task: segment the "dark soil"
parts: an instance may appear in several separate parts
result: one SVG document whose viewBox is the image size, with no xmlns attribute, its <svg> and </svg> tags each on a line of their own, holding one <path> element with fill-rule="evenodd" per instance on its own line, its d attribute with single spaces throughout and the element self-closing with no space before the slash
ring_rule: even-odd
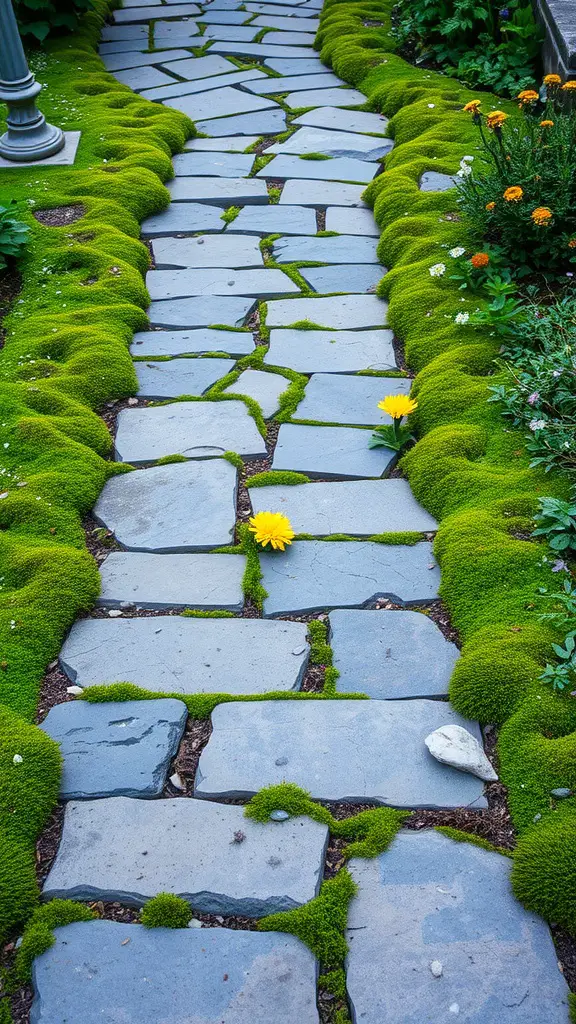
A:
<svg viewBox="0 0 576 1024">
<path fill-rule="evenodd" d="M 168 783 L 163 795 L 167 797 L 186 796 L 193 797 L 194 780 L 200 756 L 209 739 L 212 732 L 212 724 L 210 719 L 195 719 L 189 718 L 177 753 L 172 766 L 172 773 L 177 773 L 186 787 L 181 790 Z"/>
<path fill-rule="evenodd" d="M 0 350 L 4 344 L 5 332 L 2 326 L 2 320 L 6 317 L 20 292 L 22 283 L 21 275 L 14 269 L 8 269 L 0 272 Z"/>
<path fill-rule="evenodd" d="M 86 208 L 82 203 L 74 204 L 56 207 L 49 209 L 33 211 L 33 215 L 36 220 L 45 226 L 56 227 L 66 226 L 82 218 L 86 212 Z"/>
</svg>

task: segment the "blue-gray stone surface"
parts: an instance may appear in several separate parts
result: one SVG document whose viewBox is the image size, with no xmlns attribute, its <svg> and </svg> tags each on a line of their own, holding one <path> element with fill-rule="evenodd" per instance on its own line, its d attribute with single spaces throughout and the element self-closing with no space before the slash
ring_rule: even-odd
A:
<svg viewBox="0 0 576 1024">
<path fill-rule="evenodd" d="M 444 191 L 455 188 L 456 183 L 454 177 L 446 174 L 433 171 L 424 172 L 420 180 L 420 190 L 425 191 Z"/>
<path fill-rule="evenodd" d="M 54 705 L 40 727 L 59 744 L 63 760 L 63 768 L 60 786 L 60 800 L 90 799 L 111 796 L 150 798 L 159 796 L 164 787 L 172 759 L 176 755 L 187 719 L 186 705 L 178 700 L 166 698 L 153 700 L 95 703 L 79 700 Z"/>
<path fill-rule="evenodd" d="M 258 404 L 265 419 L 269 419 L 278 411 L 280 395 L 287 390 L 290 384 L 289 380 L 280 374 L 265 372 L 249 368 L 242 372 L 237 381 L 226 388 L 225 392 L 244 395 L 253 398 Z"/>
<path fill-rule="evenodd" d="M 185 270 L 152 271 L 147 274 L 146 284 L 152 300 L 159 300 L 198 295 L 214 296 L 241 295 L 265 298 L 275 298 L 301 292 L 297 284 L 287 275 L 277 268 L 265 269 L 245 269 L 235 270 L 220 268 L 189 268 Z"/>
<path fill-rule="evenodd" d="M 218 232 L 223 231 L 225 224 L 222 218 L 222 209 L 203 202 L 194 203 L 190 202 L 173 202 L 168 209 L 145 219 L 142 225 L 142 238 L 149 238 L 171 234 L 179 234 L 183 232 L 209 231 Z"/>
<path fill-rule="evenodd" d="M 226 234 L 234 232 L 241 232 L 252 233 L 265 236 L 278 233 L 287 234 L 300 234 L 305 233 L 313 236 L 316 232 L 316 219 L 315 212 L 312 208 L 297 206 L 283 206 L 275 204 L 267 206 L 255 206 L 243 207 L 237 217 L 226 227 Z"/>
<path fill-rule="evenodd" d="M 136 362 L 135 367 L 139 385 L 137 393 L 139 397 L 153 399 L 174 398 L 183 395 L 201 396 L 217 381 L 228 373 L 234 365 L 234 361 L 220 358 L 200 358 L 198 359 L 178 359 L 153 362 Z"/>
<path fill-rule="evenodd" d="M 115 446 L 117 460 L 135 464 L 153 462 L 163 456 L 177 454 L 199 459 L 221 456 L 229 450 L 248 457 L 266 456 L 266 445 L 243 401 L 214 402 L 201 400 L 194 402 L 180 402 L 154 407 L 121 410 L 118 418 Z"/>
<path fill-rule="evenodd" d="M 385 272 L 383 267 L 376 264 L 337 264 L 329 266 L 312 268 L 301 268 L 300 273 L 315 291 L 320 294 L 341 293 L 353 293 L 357 294 L 374 293 L 379 282 Z"/>
<path fill-rule="evenodd" d="M 198 80 L 211 77 L 229 72 L 234 74 L 238 69 L 233 63 L 218 55 L 208 54 L 200 58 L 192 57 L 188 51 L 178 51 L 178 57 L 183 59 L 178 59 L 173 50 L 170 55 L 160 54 L 162 58 L 162 67 L 166 70 L 173 73 L 186 80 Z"/>
<path fill-rule="evenodd" d="M 345 132 L 354 132 L 386 135 L 388 119 L 375 113 L 368 113 L 363 111 L 347 110 L 332 106 L 325 105 L 308 111 L 294 119 L 294 124 L 339 130 Z"/>
<path fill-rule="evenodd" d="M 148 66 L 137 68 L 122 71 L 116 72 L 114 77 L 120 82 L 135 91 L 141 91 L 168 85 L 174 81 L 167 75 L 156 68 Z"/>
<path fill-rule="evenodd" d="M 286 128 L 286 115 L 282 108 L 266 110 L 224 118 L 200 120 L 195 123 L 198 131 L 215 137 L 236 134 L 251 136 L 255 134 L 259 137 L 263 135 L 271 135 L 283 132 Z M 213 44 L 212 49 L 225 47 L 233 44 Z"/>
<path fill-rule="evenodd" d="M 380 477 L 390 469 L 397 460 L 397 452 L 385 447 L 369 448 L 370 431 L 351 427 L 338 427 L 283 423 L 280 428 L 272 465 L 272 470 L 290 470 L 304 473 L 313 478 L 318 477 L 326 479 Z"/>
<path fill-rule="evenodd" d="M 143 97 L 152 101 L 163 102 L 169 106 L 173 106 L 170 100 L 199 93 L 204 93 L 221 88 L 224 84 L 228 87 L 237 84 L 241 84 L 266 77 L 264 72 L 254 69 L 243 71 L 236 71 L 231 74 L 227 74 L 224 81 L 220 74 L 214 77 L 202 78 L 194 81 L 176 82 L 171 78 L 171 84 L 141 92 Z M 179 154 L 179 158 L 175 158 L 175 163 L 183 162 L 178 159 L 186 154 Z M 212 173 L 219 173 L 215 169 Z"/>
<path fill-rule="evenodd" d="M 159 52 L 149 53 L 133 51 L 124 51 L 114 53 L 110 50 L 102 55 L 102 60 L 106 69 L 112 72 L 126 69 L 151 65 L 158 65 L 171 58 L 175 59 L 179 57 L 186 58 L 190 56 L 186 50 L 182 49 L 180 50 L 170 50 Z"/>
<path fill-rule="evenodd" d="M 465 1021 L 471 1024 L 565 1024 L 568 1018 L 568 986 L 558 968 L 558 959 L 546 923 L 521 907 L 512 894 L 510 884 L 510 859 L 468 843 L 458 843 L 434 831 L 402 832 L 395 838 L 390 848 L 377 858 L 350 860 L 349 869 L 360 890 L 350 904 L 347 934 L 349 950 L 347 965 L 347 987 L 354 1018 L 364 1024 L 381 1024 L 388 1020 L 401 1024 L 411 1024 L 415 1021 Z M 430 965 L 436 960 L 442 967 L 441 977 L 433 976 Z"/>
<path fill-rule="evenodd" d="M 240 178 L 249 174 L 255 159 L 254 154 L 232 153 L 216 153 L 203 154 L 186 152 L 176 155 L 173 159 L 174 170 L 176 177 L 187 176 L 218 176 L 234 178 Z"/>
<path fill-rule="evenodd" d="M 335 88 L 331 89 L 322 89 L 321 95 L 313 89 L 293 92 L 286 97 L 286 102 L 288 106 L 295 109 L 313 106 L 319 101 L 325 105 L 335 108 L 362 106 L 367 102 L 366 95 L 356 90 L 348 88 Z"/>
<path fill-rule="evenodd" d="M 276 239 L 273 244 L 273 252 L 275 261 L 279 263 L 291 263 L 295 261 L 311 261 L 338 264 L 345 263 L 364 264 L 378 264 L 376 252 L 377 244 L 374 238 L 366 238 L 341 234 L 335 237 L 293 237 Z"/>
<path fill-rule="evenodd" d="M 265 183 L 254 178 L 233 178 L 213 176 L 203 177 L 177 177 L 168 182 L 168 188 L 173 200 L 198 203 L 206 203 L 225 207 L 230 205 L 255 203 L 260 204 L 268 204 L 268 195 Z"/>
<path fill-rule="evenodd" d="M 319 1024 L 316 1002 L 317 964 L 310 950 L 295 937 L 282 933 L 263 933 L 222 928 L 192 929 L 147 928 L 103 920 L 77 923 L 55 930 L 55 944 L 33 963 L 33 983 L 35 996 L 31 1012 L 31 1024 L 61 1024 L 81 1020 L 86 1024 L 120 1021 L 124 1024 L 151 1024 L 152 1020 L 164 1024 L 223 1024 L 295 1024 Z"/>
<path fill-rule="evenodd" d="M 221 609 L 240 612 L 244 604 L 242 582 L 246 564 L 245 556 L 238 554 L 221 554 L 199 553 L 189 554 L 130 552 L 110 552 L 100 566 L 101 590 L 97 603 L 99 607 L 117 608 L 125 604 L 132 604 L 139 608 L 158 609 L 185 606 L 202 610 Z"/>
<path fill-rule="evenodd" d="M 387 322 L 387 303 L 375 296 L 344 295 L 336 298 L 308 298 L 273 301 L 268 304 L 267 325 L 271 327 L 289 327 L 300 320 L 307 320 L 321 328 L 336 330 L 353 330 L 381 327 Z"/>
<path fill-rule="evenodd" d="M 366 186 L 362 184 L 346 184 L 339 181 L 314 180 L 303 175 L 297 179 L 293 177 L 286 181 L 280 199 L 280 204 L 313 206 L 322 208 L 331 205 L 336 205 L 356 207 L 365 207 L 362 197 Z M 307 161 L 298 161 L 305 167 Z"/>
<path fill-rule="evenodd" d="M 284 93 L 291 89 L 298 88 L 300 83 L 301 89 L 310 88 L 323 89 L 339 83 L 339 79 L 334 75 L 326 72 L 326 74 L 302 76 L 288 76 L 282 79 L 274 78 L 252 82 L 246 86 L 248 91 L 261 95 L 267 94 Z M 266 152 L 279 152 L 275 144 Z M 290 150 L 295 153 L 299 150 Z"/>
<path fill-rule="evenodd" d="M 373 137 L 359 133 L 337 131 L 309 126 L 303 126 L 283 142 L 274 143 L 266 152 L 273 153 L 288 153 L 292 154 L 321 153 L 334 157 L 351 157 L 362 160 L 380 161 L 393 147 L 393 140 Z M 267 88 L 264 82 L 254 82 L 248 86 L 251 91 L 260 92 Z M 313 83 L 315 79 L 324 76 L 313 75 L 305 80 Z M 289 81 L 297 82 L 296 77 Z M 374 217 L 370 211 L 370 218 Z"/>
<path fill-rule="evenodd" d="M 380 237 L 380 229 L 374 220 L 374 216 L 372 210 L 334 206 L 326 209 L 326 230 L 347 234 Z"/>
<path fill-rule="evenodd" d="M 384 371 L 396 368 L 392 331 L 386 329 L 376 330 L 302 330 L 289 328 L 270 331 L 271 344 L 263 362 L 271 365 L 286 366 L 303 373 L 352 374 L 365 369 Z M 291 322 L 290 311 L 282 316 L 285 322 Z M 322 316 L 331 319 L 323 306 Z M 334 304 L 335 300 L 326 299 L 321 301 Z M 298 312 L 302 314 L 302 306 Z M 296 316 L 295 321 L 301 317 Z"/>
<path fill-rule="evenodd" d="M 378 402 L 388 395 L 408 395 L 412 383 L 410 379 L 380 377 L 331 373 L 316 373 L 311 376 L 306 388 L 304 399 L 298 406 L 295 415 L 295 419 L 305 419 L 323 422 L 375 426 L 391 422 L 391 418 L 378 408 Z"/>
<path fill-rule="evenodd" d="M 249 355 L 254 349 L 254 340 L 250 332 L 203 329 L 188 331 L 150 331 L 137 333 L 133 336 L 130 352 L 133 357 L 176 356 L 214 352 L 223 352 L 233 356 Z"/>
<path fill-rule="evenodd" d="M 203 93 L 168 100 L 166 104 L 184 113 L 196 121 L 205 118 L 219 118 L 269 109 L 278 109 L 278 104 L 266 97 L 258 97 L 241 91 L 236 88 L 222 85 L 220 89 L 213 90 Z"/>
<path fill-rule="evenodd" d="M 223 324 L 230 327 L 241 327 L 254 304 L 254 300 L 248 297 L 232 296 L 196 296 L 175 300 L 160 300 L 152 302 L 148 310 L 148 315 L 151 326 L 189 329 Z"/>
</svg>

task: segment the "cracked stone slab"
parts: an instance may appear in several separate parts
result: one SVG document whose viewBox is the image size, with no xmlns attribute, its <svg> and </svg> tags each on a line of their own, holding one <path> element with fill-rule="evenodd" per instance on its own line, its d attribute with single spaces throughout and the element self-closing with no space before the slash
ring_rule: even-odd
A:
<svg viewBox="0 0 576 1024">
<path fill-rule="evenodd" d="M 315 291 L 320 294 L 339 293 L 353 293 L 357 294 L 374 293 L 377 285 L 383 276 L 384 268 L 378 265 L 360 264 L 344 264 L 324 267 L 310 268 L 301 268 L 300 273 Z"/>
<path fill-rule="evenodd" d="M 288 516 L 296 533 L 314 534 L 320 536 L 334 534 L 348 534 L 352 536 L 367 537 L 380 533 L 405 531 L 424 532 L 434 531 L 437 527 L 436 521 L 415 499 L 407 481 L 399 478 L 386 480 L 368 480 L 333 482 L 285 486 L 281 485 L 251 489 L 250 493 L 255 512 L 276 507 Z M 424 552 L 424 545 L 415 545 L 414 552 L 420 557 Z M 398 548 L 393 545 L 389 553 L 392 557 Z M 427 567 L 435 560 L 428 557 Z"/>
<path fill-rule="evenodd" d="M 259 30 L 251 25 L 249 26 L 236 26 L 216 24 L 209 24 L 204 33 L 204 38 L 220 41 L 241 42 L 252 42 L 257 34 Z"/>
<path fill-rule="evenodd" d="M 308 90 L 291 92 L 286 98 L 286 102 L 289 107 L 297 109 L 318 104 L 319 99 L 324 105 L 336 108 L 341 108 L 357 106 L 363 106 L 367 101 L 366 96 L 355 89 L 337 88 L 322 90 L 320 97 L 313 88 Z"/>
<path fill-rule="evenodd" d="M 338 207 L 329 207 L 326 211 L 326 230 L 335 231 L 350 235 L 358 235 L 380 237 L 380 229 L 374 220 L 373 212 L 368 209 L 344 208 Z"/>
<path fill-rule="evenodd" d="M 114 551 L 100 565 L 101 592 L 97 600 L 98 607 L 117 608 L 123 604 L 132 604 L 139 608 L 159 610 L 183 606 L 204 610 L 218 609 L 241 611 L 244 604 L 242 581 L 246 565 L 245 555 L 219 554 L 175 554 Z"/>
<path fill-rule="evenodd" d="M 449 721 L 466 727 L 481 741 L 480 726 L 461 717 L 443 702 L 424 700 L 400 701 L 347 700 L 292 702 L 266 701 L 250 704 L 235 702 L 218 705 L 212 715 L 213 732 L 201 755 L 195 781 L 195 796 L 208 799 L 230 797 L 247 799 L 263 787 L 287 781 L 308 789 L 313 799 L 362 803 L 366 801 L 403 808 L 487 807 L 482 781 L 434 761 L 423 742 L 430 729 Z"/>
<path fill-rule="evenodd" d="M 431 544 L 424 542 L 414 545 L 387 545 L 365 541 L 359 542 L 302 541 L 292 544 L 290 549 L 276 557 L 276 553 L 260 555 L 264 586 L 270 596 L 263 601 L 266 616 L 326 610 L 337 607 L 364 607 L 380 597 L 388 597 L 398 604 L 421 604 L 437 599 L 440 573 L 434 561 Z M 311 483 L 305 487 L 320 487 Z"/>
<path fill-rule="evenodd" d="M 567 1018 L 568 989 L 560 970 L 549 930 L 544 920 L 525 910 L 512 894 L 510 883 L 511 859 L 466 842 L 458 843 L 432 829 L 415 833 L 403 831 L 394 839 L 390 848 L 376 859 L 352 859 L 348 865 L 359 890 L 350 905 L 346 938 L 348 942 L 347 987 L 354 1018 L 368 1024 L 379 1024 L 386 1019 L 405 1024 L 417 1019 L 435 1021 L 452 1019 L 489 1024 L 521 1024 L 545 1020 L 547 1024 L 564 1024 Z M 435 960 L 443 966 L 440 978 L 433 975 L 430 966 Z"/>
<path fill-rule="evenodd" d="M 158 692 L 185 694 L 209 693 L 252 694 L 300 689 L 307 666 L 309 653 L 305 623 L 241 618 L 210 619 L 168 615 L 151 617 L 76 620 L 60 653 L 61 669 L 77 685 L 108 684 L 122 680 Z"/>
<path fill-rule="evenodd" d="M 216 137 L 234 134 L 252 136 L 275 135 L 286 130 L 286 115 L 282 108 L 271 110 L 266 110 L 255 113 L 213 120 L 211 119 L 196 121 L 196 127 L 199 132 Z M 219 44 L 222 46 L 231 44 Z"/>
<path fill-rule="evenodd" d="M 144 67 L 134 68 L 116 72 L 114 76 L 118 81 L 127 86 L 136 92 L 148 90 L 158 87 L 168 85 L 174 81 L 167 75 L 156 68 L 149 66 Z"/>
<path fill-rule="evenodd" d="M 258 136 L 225 136 L 218 138 L 201 138 L 189 140 L 185 145 L 185 150 L 189 151 L 218 152 L 243 152 L 250 146 L 258 141 Z"/>
<path fill-rule="evenodd" d="M 311 377 L 306 388 L 305 395 L 295 414 L 295 418 L 329 423 L 374 426 L 392 422 L 390 417 L 378 408 L 378 402 L 388 395 L 408 395 L 412 383 L 409 379 L 343 375 L 327 373 L 315 373 Z"/>
<path fill-rule="evenodd" d="M 166 784 L 172 759 L 176 755 L 188 716 L 186 705 L 177 699 L 156 699 L 140 701 L 93 703 L 81 700 L 59 704 L 51 708 L 40 728 L 59 744 L 63 760 L 63 767 L 59 796 L 61 800 L 90 800 L 107 796 L 158 797 Z"/>
<path fill-rule="evenodd" d="M 279 396 L 286 391 L 290 383 L 286 378 L 279 374 L 265 372 L 249 368 L 242 372 L 238 380 L 224 391 L 251 397 L 259 404 L 264 418 L 269 419 L 279 410 Z"/>
<path fill-rule="evenodd" d="M 366 205 L 362 200 L 362 195 L 365 190 L 365 185 L 342 183 L 338 181 L 320 181 L 309 178 L 302 177 L 286 180 L 280 199 L 280 204 L 312 206 L 324 208 L 330 205 L 336 205 L 358 207 L 365 207 Z M 299 161 L 304 168 L 306 162 Z"/>
<path fill-rule="evenodd" d="M 343 157 L 354 158 L 364 161 L 379 161 L 393 148 L 393 139 L 379 139 L 358 133 L 333 131 L 326 129 L 303 126 L 285 141 L 276 143 L 267 149 L 268 153 L 302 154 L 319 152 L 332 157 Z M 257 83 L 247 87 L 252 91 L 259 92 L 266 88 L 266 83 Z M 311 84 L 315 78 L 325 77 L 315 75 L 310 78 Z"/>
<path fill-rule="evenodd" d="M 281 933 L 265 933 L 221 928 L 199 929 L 147 928 L 104 920 L 77 922 L 55 930 L 53 946 L 34 961 L 32 970 L 35 995 L 31 1013 L 34 1024 L 61 1024 L 63 1020 L 97 1024 L 115 1019 L 135 1024 L 149 1024 L 152 1020 L 175 1024 L 195 1019 L 203 1024 L 241 1024 L 242 1020 L 260 1024 L 294 1024 L 319 1024 L 316 1002 L 317 963 L 311 951 L 295 937 Z"/>
<path fill-rule="evenodd" d="M 180 454 L 188 458 L 210 458 L 231 450 L 247 457 L 261 457 L 266 455 L 265 443 L 243 401 L 201 401 L 179 402 L 160 406 L 137 409 L 122 409 L 118 417 L 115 449 L 117 461 L 139 464 L 150 462 L 167 455 Z"/>
<path fill-rule="evenodd" d="M 347 157 L 338 157 L 327 160 L 306 160 L 299 157 L 285 154 L 278 154 L 263 168 L 257 172 L 257 177 L 263 177 L 279 180 L 294 178 L 324 182 L 354 182 L 369 183 L 380 169 L 380 165 Z"/>
<path fill-rule="evenodd" d="M 336 330 L 354 330 L 381 327 L 386 321 L 387 303 L 375 296 L 346 295 L 335 298 L 308 298 L 283 300 L 270 302 L 268 306 L 267 325 L 271 327 L 287 327 L 302 320 L 307 320 L 321 328 Z"/>
<path fill-rule="evenodd" d="M 142 5 L 119 10 L 116 10 L 113 15 L 113 20 L 115 24 L 145 22 L 156 19 L 159 13 L 154 5 Z M 170 11 L 170 17 L 184 18 L 200 14 L 200 8 L 194 4 L 190 3 L 173 5 Z M 167 12 L 161 12 L 166 15 Z"/>
<path fill-rule="evenodd" d="M 347 610 L 341 609 L 330 612 L 330 634 L 335 666 L 339 673 L 337 689 L 342 692 L 362 692 L 375 699 L 443 697 L 447 695 L 449 681 L 459 656 L 458 647 L 446 639 L 435 623 L 424 614 L 411 611 L 398 611 Z"/>
<path fill-rule="evenodd" d="M 202 201 L 200 202 L 172 202 L 166 210 L 145 219 L 141 227 L 141 234 L 143 238 L 180 234 L 184 232 L 222 232 L 226 223 L 222 219 L 222 208 L 215 206 L 211 206 Z"/>
<path fill-rule="evenodd" d="M 157 300 L 205 295 L 210 296 L 252 296 L 256 298 L 277 298 L 292 294 L 301 294 L 300 287 L 279 269 L 242 269 L 238 270 L 218 268 L 191 268 L 184 270 L 149 271 L 146 276 L 146 285 L 152 299 Z"/>
<path fill-rule="evenodd" d="M 221 74 L 215 77 L 205 78 L 196 81 L 176 82 L 171 77 L 170 85 L 148 90 L 142 93 L 144 98 L 159 102 L 222 88 L 223 85 L 230 86 L 236 84 L 245 83 L 255 79 L 267 78 L 264 73 L 256 69 L 245 71 L 237 71 L 231 74 L 227 74 L 225 82 Z M 174 105 L 166 103 L 165 105 Z"/>
<path fill-rule="evenodd" d="M 172 59 L 190 57 L 188 51 L 182 49 L 180 50 L 168 50 L 161 52 L 148 53 L 140 52 L 130 52 L 104 53 L 101 58 L 107 70 L 114 72 L 121 70 L 152 65 L 162 65 L 163 62 Z"/>
<path fill-rule="evenodd" d="M 388 119 L 380 115 L 363 111 L 345 110 L 333 105 L 326 105 L 309 111 L 294 119 L 294 124 L 333 129 L 344 131 L 386 135 Z"/>
<path fill-rule="evenodd" d="M 278 822 L 259 823 L 245 817 L 243 807 L 187 799 L 140 800 L 118 798 L 67 804 L 61 842 L 53 865 L 43 887 L 43 898 L 116 901 L 140 908 L 159 891 L 173 893 L 187 900 L 197 912 L 255 918 L 301 906 L 317 896 L 322 879 L 328 827 L 301 816 Z M 244 837 L 241 842 L 234 839 L 240 832 Z"/>
<path fill-rule="evenodd" d="M 393 345 L 393 334 L 390 330 L 348 331 L 279 329 L 271 331 L 269 349 L 264 358 L 264 364 L 286 366 L 303 373 L 314 373 L 318 372 L 351 374 L 366 369 L 383 371 L 397 368 Z M 298 415 L 303 416 L 300 405 Z"/>
<path fill-rule="evenodd" d="M 234 178 L 214 176 L 204 177 L 181 177 L 172 179 L 167 185 L 173 200 L 200 203 L 206 203 L 224 207 L 237 204 L 268 204 L 268 194 L 265 182 L 252 178 Z"/>
<path fill-rule="evenodd" d="M 234 361 L 218 358 L 203 358 L 201 359 L 176 359 L 168 361 L 150 362 L 136 362 L 135 369 L 139 384 L 138 396 L 153 399 L 174 398 L 185 395 L 201 396 L 218 380 L 229 372 L 234 367 Z"/>
<path fill-rule="evenodd" d="M 205 118 L 217 119 L 233 115 L 244 114 L 267 109 L 280 109 L 276 102 L 265 97 L 258 97 L 224 85 L 220 89 L 185 97 L 172 99 L 166 104 L 182 112 L 190 117 L 195 121 Z"/>
<path fill-rule="evenodd" d="M 291 46 L 272 46 L 268 44 L 249 42 L 240 42 L 216 41 L 212 44 L 211 52 L 215 53 L 262 58 L 268 59 L 275 56 L 296 59 L 310 57 L 310 49 L 305 47 Z"/>
<path fill-rule="evenodd" d="M 249 83 L 246 87 L 248 91 L 262 95 L 267 94 L 283 93 L 298 86 L 298 82 L 302 83 L 302 88 L 314 88 L 321 89 L 330 87 L 339 82 L 338 76 L 329 73 L 304 76 L 288 76 L 284 78 L 267 78 L 263 81 Z M 283 151 L 271 147 L 267 152 L 279 152 Z"/>
<path fill-rule="evenodd" d="M 254 154 L 214 153 L 192 153 L 180 153 L 173 158 L 174 169 L 176 177 L 189 176 L 220 176 L 230 178 L 240 178 L 248 175 L 254 162 Z"/>
<path fill-rule="evenodd" d="M 94 508 L 96 521 L 112 531 L 118 543 L 128 551 L 167 552 L 183 552 L 207 549 L 232 543 L 236 517 L 237 471 L 226 459 L 167 464 L 111 477 L 105 485 Z"/>
<path fill-rule="evenodd" d="M 254 304 L 254 299 L 231 296 L 196 296 L 178 300 L 158 301 L 152 302 L 147 314 L 152 326 L 180 328 L 184 329 L 210 326 L 216 324 L 224 324 L 229 327 L 241 327 Z"/>
<path fill-rule="evenodd" d="M 156 269 L 196 267 L 245 268 L 263 267 L 264 265 L 258 239 L 249 235 L 233 235 L 216 235 L 184 238 L 160 237 L 156 238 L 152 245 Z"/>
<path fill-rule="evenodd" d="M 237 231 L 266 236 L 277 233 L 288 234 L 306 234 L 315 235 L 317 229 L 315 211 L 311 208 L 299 206 L 281 206 L 277 204 L 266 206 L 252 206 L 241 209 L 239 215 L 226 227 L 226 235 Z"/>
<path fill-rule="evenodd" d="M 316 426 L 301 424 L 283 423 L 280 428 L 272 465 L 272 470 L 287 470 L 301 472 L 313 478 L 337 479 L 341 478 L 358 479 L 369 477 L 381 477 L 394 465 L 398 457 L 397 452 L 387 448 L 368 448 L 371 431 L 349 427 Z"/>
<path fill-rule="evenodd" d="M 419 189 L 426 192 L 431 191 L 446 191 L 456 187 L 455 177 L 434 171 L 424 172 L 420 180 Z"/>
<path fill-rule="evenodd" d="M 377 264 L 378 260 L 376 253 L 377 243 L 373 238 L 362 238 L 358 236 L 349 236 L 343 234 L 333 237 L 303 237 L 281 238 L 274 241 L 273 246 L 274 260 L 279 263 L 291 263 L 295 261 L 313 261 L 327 263 L 341 263 L 360 264 L 364 263 Z"/>
<path fill-rule="evenodd" d="M 252 334 L 247 331 L 237 331 L 215 330 L 207 328 L 189 331 L 152 331 L 140 332 L 134 335 L 130 349 L 132 357 L 169 356 L 173 357 L 212 352 L 223 352 L 236 357 L 249 354 L 254 351 L 255 346 Z"/>
<path fill-rule="evenodd" d="M 238 69 L 233 63 L 220 56 L 209 54 L 199 58 L 193 57 L 186 51 L 179 51 L 177 58 L 173 51 L 164 55 L 161 63 L 163 68 L 187 80 L 196 80 L 210 78 L 230 72 L 235 73 Z"/>
</svg>

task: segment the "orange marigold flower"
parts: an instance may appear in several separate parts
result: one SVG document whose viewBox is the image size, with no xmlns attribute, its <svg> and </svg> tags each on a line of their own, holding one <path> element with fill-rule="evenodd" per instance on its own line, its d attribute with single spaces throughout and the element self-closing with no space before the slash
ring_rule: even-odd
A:
<svg viewBox="0 0 576 1024">
<path fill-rule="evenodd" d="M 519 93 L 517 98 L 523 103 L 536 102 L 539 98 L 538 93 L 534 90 L 524 90 Z"/>
<path fill-rule="evenodd" d="M 495 209 L 496 204 L 493 200 L 492 202 L 487 203 L 485 207 L 487 211 L 491 211 Z"/>
<path fill-rule="evenodd" d="M 503 194 L 503 198 L 508 202 L 517 202 L 521 200 L 523 196 L 523 189 L 519 186 L 512 186 L 507 188 Z"/>
<path fill-rule="evenodd" d="M 576 88 L 576 80 L 572 80 L 565 82 L 562 86 L 563 91 L 564 90 L 575 90 Z"/>
<path fill-rule="evenodd" d="M 489 264 L 489 254 L 482 252 L 480 252 L 473 255 L 470 261 L 472 265 L 475 269 L 479 269 L 484 267 Z"/>
<path fill-rule="evenodd" d="M 540 122 L 540 127 L 547 128 L 551 127 L 555 124 L 552 120 L 548 120 L 544 120 Z"/>
<path fill-rule="evenodd" d="M 557 86 L 561 84 L 561 77 L 556 74 L 549 74 L 544 77 L 543 82 L 545 86 L 552 87 Z"/>
<path fill-rule="evenodd" d="M 531 217 L 536 226 L 547 226 L 553 215 L 552 211 L 547 207 L 538 207 L 532 212 Z"/>
<path fill-rule="evenodd" d="M 507 119 L 508 115 L 501 111 L 497 110 L 488 114 L 486 120 L 487 125 L 489 129 L 493 129 L 501 127 Z"/>
<path fill-rule="evenodd" d="M 481 100 L 474 100 L 467 103 L 463 108 L 463 112 L 476 113 L 479 111 L 481 104 Z"/>
<path fill-rule="evenodd" d="M 574 237 L 569 240 L 568 245 L 571 248 L 576 248 L 576 237 Z"/>
</svg>

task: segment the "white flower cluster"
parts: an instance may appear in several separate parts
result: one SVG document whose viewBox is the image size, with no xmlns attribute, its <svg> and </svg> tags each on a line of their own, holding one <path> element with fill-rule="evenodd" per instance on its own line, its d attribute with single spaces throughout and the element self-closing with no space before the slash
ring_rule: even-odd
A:
<svg viewBox="0 0 576 1024">
<path fill-rule="evenodd" d="M 456 175 L 462 178 L 469 176 L 472 172 L 472 169 L 470 165 L 473 162 L 474 158 L 473 156 L 463 156 L 460 162 L 460 168 Z"/>
<path fill-rule="evenodd" d="M 455 323 L 459 325 L 465 325 L 469 320 L 470 314 L 466 312 L 461 312 L 456 315 L 454 319 Z"/>
<path fill-rule="evenodd" d="M 429 268 L 429 272 L 431 277 L 440 277 L 444 275 L 446 271 L 446 265 L 443 263 L 437 263 Z"/>
</svg>

